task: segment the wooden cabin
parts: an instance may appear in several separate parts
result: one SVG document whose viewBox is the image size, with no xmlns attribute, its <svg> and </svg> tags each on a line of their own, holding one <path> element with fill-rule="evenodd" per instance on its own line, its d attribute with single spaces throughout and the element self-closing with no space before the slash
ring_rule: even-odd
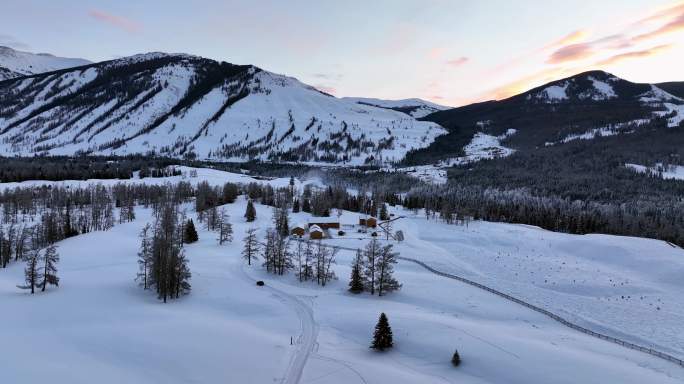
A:
<svg viewBox="0 0 684 384">
<path fill-rule="evenodd" d="M 374 217 L 370 216 L 368 217 L 361 217 L 359 220 L 359 225 L 369 227 L 374 229 L 377 225 L 377 219 Z"/>
<path fill-rule="evenodd" d="M 334 217 L 312 217 L 309 221 L 308 225 L 310 230 L 313 225 L 317 226 L 321 229 L 340 229 L 340 222 L 338 218 Z"/>
<path fill-rule="evenodd" d="M 298 225 L 292 228 L 291 233 L 291 235 L 302 237 L 304 236 L 306 232 L 306 228 L 305 225 L 301 224 Z"/>
<path fill-rule="evenodd" d="M 323 239 L 324 235 L 324 233 L 322 229 L 317 225 L 311 225 L 309 228 L 309 238 L 313 240 L 316 240 Z"/>
</svg>

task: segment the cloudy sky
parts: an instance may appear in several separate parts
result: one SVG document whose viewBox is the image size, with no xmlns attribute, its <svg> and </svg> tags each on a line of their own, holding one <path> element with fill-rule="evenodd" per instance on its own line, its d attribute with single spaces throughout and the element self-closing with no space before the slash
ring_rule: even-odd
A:
<svg viewBox="0 0 684 384">
<path fill-rule="evenodd" d="M 684 1 L 662 0 L 316 0 L 196 0 L 190 1 L 148 0 L 87 1 L 83 0 L 3 0 L 0 15 L 0 43 L 17 49 L 99 61 L 149 51 L 182 52 L 242 64 L 253 64 L 271 71 L 288 74 L 337 96 L 360 96 L 386 98 L 420 97 L 439 103 L 456 106 L 475 101 L 503 98 L 548 81 L 591 69 L 603 69 L 632 81 L 649 82 L 684 80 Z"/>
</svg>

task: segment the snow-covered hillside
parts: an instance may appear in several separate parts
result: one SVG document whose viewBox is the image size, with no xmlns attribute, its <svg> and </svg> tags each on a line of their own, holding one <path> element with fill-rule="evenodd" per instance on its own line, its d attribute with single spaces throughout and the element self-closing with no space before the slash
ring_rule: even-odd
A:
<svg viewBox="0 0 684 384">
<path fill-rule="evenodd" d="M 344 100 L 348 100 L 363 105 L 367 105 L 399 111 L 407 114 L 415 118 L 420 118 L 438 111 L 450 109 L 451 107 L 441 105 L 424 100 L 416 98 L 396 100 L 386 100 L 373 98 L 353 97 L 345 97 Z"/>
<path fill-rule="evenodd" d="M 50 54 L 42 53 L 37 54 L 15 50 L 8 47 L 0 46 L 0 81 L 20 76 L 36 74 L 53 71 L 61 69 L 86 65 L 92 63 L 86 59 L 73 58 L 66 58 L 54 56 Z"/>
<path fill-rule="evenodd" d="M 681 367 L 646 354 L 576 332 L 537 313 L 479 289 L 438 276 L 403 260 L 396 267 L 396 276 L 403 285 L 401 290 L 384 297 L 348 294 L 347 283 L 354 251 L 340 250 L 334 270 L 340 279 L 325 287 L 299 282 L 293 275 L 277 276 L 267 273 L 258 265 L 247 266 L 240 254 L 244 232 L 253 225 L 261 238 L 272 223 L 272 208 L 257 204 L 257 221 L 251 224 L 243 221 L 246 199 L 242 197 L 226 207 L 236 232 L 233 242 L 219 247 L 215 234 L 198 226 L 200 242 L 185 247 L 192 274 L 190 295 L 164 305 L 151 293 L 136 286 L 138 232 L 151 219 L 151 211 L 137 206 L 135 222 L 116 225 L 112 230 L 85 234 L 59 242 L 61 286 L 33 296 L 16 288 L 23 278 L 23 266 L 16 262 L 0 272 L 0 298 L 3 308 L 2 344 L 12 346 L 0 362 L 3 380 L 19 384 L 41 382 L 91 383 L 96 374 L 100 383 L 198 382 L 283 383 L 462 383 L 469 384 L 680 383 L 684 378 Z M 405 241 L 393 244 L 402 256 L 415 257 L 447 271 L 460 273 L 541 305 L 570 314 L 597 328 L 623 331 L 621 337 L 645 340 L 680 351 L 682 292 L 683 251 L 658 241 L 610 236 L 576 236 L 552 233 L 527 226 L 476 222 L 467 227 L 447 225 L 398 208 L 391 213 L 404 217 L 395 222 L 395 229 L 404 231 Z M 394 333 L 395 348 L 382 354 L 368 348 L 379 312 L 386 312 Z M 369 238 L 353 233 L 325 243 L 348 248 L 362 247 Z M 219 179 L 237 181 L 244 176 L 208 171 L 197 175 L 218 184 Z M 456 347 L 464 361 L 454 369 L 448 360 Z M 359 214 L 342 212 L 341 223 L 356 222 Z M 307 222 L 308 213 L 291 214 L 291 222 Z M 255 280 L 265 280 L 266 287 L 256 287 Z"/>
<path fill-rule="evenodd" d="M 182 156 L 239 161 L 253 159 L 351 164 L 384 163 L 401 160 L 410 149 L 428 146 L 444 130 L 437 124 L 419 121 L 401 112 L 359 104 L 327 95 L 292 78 L 264 71 L 252 66 L 240 66 L 187 55 L 151 53 L 101 63 L 54 75 L 37 75 L 0 84 L 0 153 L 6 155 L 28 155 L 36 153 L 63 154 L 85 153 L 108 154 L 154 153 L 178 157 Z"/>
</svg>

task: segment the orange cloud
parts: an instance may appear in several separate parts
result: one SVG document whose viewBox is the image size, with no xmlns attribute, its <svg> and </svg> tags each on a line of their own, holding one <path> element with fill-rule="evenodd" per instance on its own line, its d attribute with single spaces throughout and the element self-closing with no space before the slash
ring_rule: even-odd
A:
<svg viewBox="0 0 684 384">
<path fill-rule="evenodd" d="M 573 44 L 562 47 L 557 50 L 548 58 L 547 63 L 552 64 L 556 64 L 583 59 L 587 58 L 591 56 L 595 53 L 593 47 L 591 43 L 580 43 L 576 44 Z"/>
<path fill-rule="evenodd" d="M 88 13 L 89 16 L 93 18 L 108 24 L 124 30 L 125 31 L 130 33 L 134 33 L 139 32 L 142 28 L 140 24 L 132 20 L 122 17 L 110 14 L 102 11 L 96 10 L 90 10 Z"/>
<path fill-rule="evenodd" d="M 465 64 L 470 60 L 468 57 L 463 56 L 458 58 L 450 60 L 447 61 L 446 64 L 453 67 L 457 67 L 461 66 Z"/>
<path fill-rule="evenodd" d="M 580 30 L 576 30 L 566 35 L 561 38 L 546 45 L 539 50 L 545 50 L 560 47 L 577 43 L 585 39 L 589 34 L 587 30 L 581 29 Z"/>
<path fill-rule="evenodd" d="M 487 92 L 477 99 L 480 101 L 493 99 L 498 100 L 504 99 L 526 91 L 530 89 L 561 78 L 568 75 L 568 73 L 573 73 L 575 70 L 572 70 L 554 67 L 542 70 L 532 74 L 523 77 Z"/>
<path fill-rule="evenodd" d="M 618 63 L 619 62 L 630 59 L 647 57 L 655 55 L 672 48 L 672 44 L 665 44 L 646 49 L 637 51 L 633 51 L 615 55 L 608 58 L 595 64 L 599 66 L 604 66 Z"/>
</svg>

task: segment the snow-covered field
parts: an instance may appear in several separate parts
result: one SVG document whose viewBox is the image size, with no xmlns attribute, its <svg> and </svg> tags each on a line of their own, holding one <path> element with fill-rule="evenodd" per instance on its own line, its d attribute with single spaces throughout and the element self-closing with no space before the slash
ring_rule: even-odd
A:
<svg viewBox="0 0 684 384">
<path fill-rule="evenodd" d="M 324 288 L 297 282 L 292 275 L 281 277 L 266 274 L 259 266 L 247 267 L 239 255 L 243 232 L 253 224 L 262 236 L 271 223 L 271 209 L 257 204 L 257 222 L 244 223 L 245 199 L 241 196 L 236 203 L 227 205 L 237 238 L 230 244 L 219 247 L 215 233 L 199 230 L 200 243 L 185 246 L 193 275 L 190 295 L 164 305 L 135 284 L 138 231 L 150 218 L 150 212 L 138 207 L 136 222 L 118 225 L 108 232 L 94 232 L 59 242 L 61 287 L 32 296 L 14 287 L 23 279 L 23 264 L 0 270 L 0 304 L 2 308 L 0 371 L 4 382 L 27 383 L 46 381 L 68 383 L 131 383 L 233 382 L 238 383 L 632 383 L 680 383 L 684 378 L 684 370 L 674 364 L 578 333 L 537 313 L 470 286 L 433 275 L 414 264 L 399 262 L 395 275 L 403 285 L 401 291 L 381 298 L 346 293 L 353 251 L 340 251 L 335 269 L 340 280 Z M 436 267 L 470 277 L 582 321 L 597 330 L 625 330 L 623 337 L 641 341 L 652 340 L 682 356 L 684 251 L 654 240 L 597 235 L 577 236 L 553 233 L 528 226 L 475 222 L 466 227 L 451 226 L 401 210 L 394 211 L 407 217 L 397 220 L 394 229 L 403 231 L 406 239 L 395 247 L 404 256 L 421 259 Z M 386 312 L 394 332 L 395 348 L 387 353 L 374 353 L 368 347 L 379 312 Z M 326 243 L 354 248 L 364 244 L 363 235 L 352 233 Z M 448 363 L 455 347 L 460 351 L 464 364 L 455 369 Z M 292 214 L 291 224 L 307 220 L 306 213 Z M 341 222 L 356 222 L 358 215 L 344 212 Z M 266 287 L 255 287 L 255 279 L 266 280 Z"/>
</svg>

